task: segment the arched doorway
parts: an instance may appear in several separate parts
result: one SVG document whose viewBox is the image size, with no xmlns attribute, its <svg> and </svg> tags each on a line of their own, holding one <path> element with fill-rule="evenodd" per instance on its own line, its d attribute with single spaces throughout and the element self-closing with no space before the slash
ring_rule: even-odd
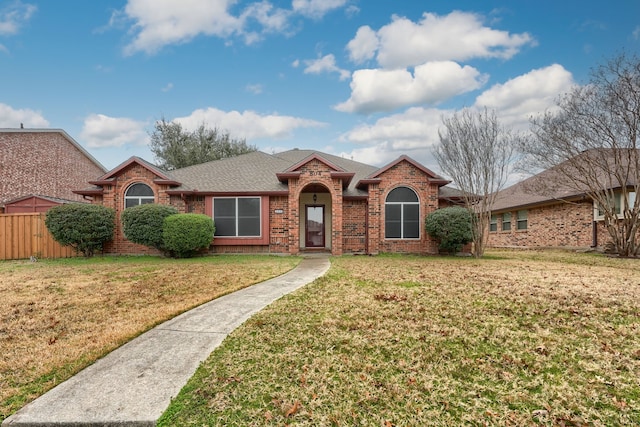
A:
<svg viewBox="0 0 640 427">
<path fill-rule="evenodd" d="M 331 249 L 332 245 L 331 237 L 332 223 L 332 199 L 331 194 L 327 188 L 320 184 L 310 184 L 304 188 L 300 195 L 300 248 L 303 250 L 324 250 Z"/>
</svg>

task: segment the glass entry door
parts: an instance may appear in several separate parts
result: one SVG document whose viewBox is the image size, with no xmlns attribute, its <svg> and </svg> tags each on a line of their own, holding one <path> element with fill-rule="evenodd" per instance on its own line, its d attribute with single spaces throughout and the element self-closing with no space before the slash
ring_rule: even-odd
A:
<svg viewBox="0 0 640 427">
<path fill-rule="evenodd" d="M 320 205 L 307 205 L 306 210 L 305 244 L 306 248 L 314 248 L 325 247 L 325 236 L 324 229 L 325 231 L 324 216 L 324 206 Z"/>
</svg>

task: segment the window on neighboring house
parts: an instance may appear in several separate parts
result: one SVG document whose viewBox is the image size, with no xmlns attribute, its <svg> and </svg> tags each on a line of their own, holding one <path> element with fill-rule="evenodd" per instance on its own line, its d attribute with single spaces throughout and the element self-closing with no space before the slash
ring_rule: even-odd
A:
<svg viewBox="0 0 640 427">
<path fill-rule="evenodd" d="M 619 193 L 615 193 L 612 201 L 612 205 L 618 218 L 623 218 L 623 202 L 622 192 L 617 192 Z M 600 205 L 594 202 L 594 219 L 599 220 L 604 220 L 604 211 Z M 635 202 L 636 195 L 635 192 L 628 192 L 628 199 L 625 205 L 632 209 Z"/>
<path fill-rule="evenodd" d="M 125 209 L 131 207 L 139 205 L 144 204 L 154 203 L 155 199 L 154 193 L 152 189 L 147 185 L 143 183 L 135 183 L 128 187 L 125 193 L 124 200 L 125 198 Z"/>
<path fill-rule="evenodd" d="M 510 231 L 511 229 L 511 213 L 509 212 L 507 212 L 503 214 L 502 219 L 502 231 Z"/>
<path fill-rule="evenodd" d="M 526 210 L 520 210 L 518 211 L 517 212 L 517 230 L 526 230 L 528 227 L 528 211 Z"/>
<path fill-rule="evenodd" d="M 260 197 L 218 197 L 213 199 L 213 217 L 215 228 L 215 236 L 222 237 L 260 237 L 261 233 L 261 201 Z"/>
<path fill-rule="evenodd" d="M 420 235 L 419 199 L 417 195 L 412 189 L 405 187 L 398 187 L 391 191 L 387 196 L 385 203 L 385 238 L 390 239 L 418 239 Z"/>
<path fill-rule="evenodd" d="M 491 232 L 496 232 L 497 230 L 497 225 L 498 219 L 497 221 L 497 216 L 498 215 L 492 214 L 490 219 L 489 230 Z"/>
</svg>

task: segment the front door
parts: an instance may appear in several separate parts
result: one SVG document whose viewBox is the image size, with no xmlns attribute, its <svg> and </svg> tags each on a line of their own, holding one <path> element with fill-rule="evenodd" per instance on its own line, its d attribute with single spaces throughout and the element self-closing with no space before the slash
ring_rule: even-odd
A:
<svg viewBox="0 0 640 427">
<path fill-rule="evenodd" d="M 324 209 L 324 205 L 306 205 L 306 216 L 305 239 L 305 246 L 308 248 L 320 248 L 325 247 L 325 238 Z"/>
</svg>

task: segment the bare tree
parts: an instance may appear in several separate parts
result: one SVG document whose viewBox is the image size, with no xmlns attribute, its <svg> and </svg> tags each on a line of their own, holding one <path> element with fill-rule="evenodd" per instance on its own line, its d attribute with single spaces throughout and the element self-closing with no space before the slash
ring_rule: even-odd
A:
<svg viewBox="0 0 640 427">
<path fill-rule="evenodd" d="M 640 214 L 640 197 L 636 197 L 640 188 L 640 153 L 638 149 L 640 134 L 640 59 L 636 56 L 628 56 L 623 53 L 600 65 L 592 71 L 589 83 L 583 86 L 576 86 L 558 99 L 557 108 L 531 120 L 532 136 L 522 147 L 526 162 L 536 168 L 551 169 L 558 178 L 554 181 L 572 189 L 578 194 L 585 194 L 592 199 L 601 216 L 617 253 L 622 256 L 636 256 L 639 251 L 637 237 Z"/>
<path fill-rule="evenodd" d="M 248 145 L 245 139 L 233 139 L 228 132 L 224 132 L 217 128 L 209 128 L 203 123 L 196 130 L 191 132 L 186 130 L 177 122 L 168 122 L 163 118 L 155 123 L 154 131 L 150 135 L 150 148 L 154 155 L 159 166 L 166 170 L 172 170 L 206 162 L 239 155 L 257 150 L 256 146 Z"/>
<path fill-rule="evenodd" d="M 472 216 L 473 256 L 482 257 L 486 245 L 488 228 L 496 193 L 503 187 L 507 179 L 514 152 L 520 136 L 501 126 L 493 110 L 476 111 L 469 109 L 465 109 L 449 117 L 443 119 L 444 129 L 439 131 L 440 143 L 436 148 L 434 154 L 442 171 L 451 178 L 456 186 L 462 193 L 465 206 L 477 214 Z"/>
</svg>

